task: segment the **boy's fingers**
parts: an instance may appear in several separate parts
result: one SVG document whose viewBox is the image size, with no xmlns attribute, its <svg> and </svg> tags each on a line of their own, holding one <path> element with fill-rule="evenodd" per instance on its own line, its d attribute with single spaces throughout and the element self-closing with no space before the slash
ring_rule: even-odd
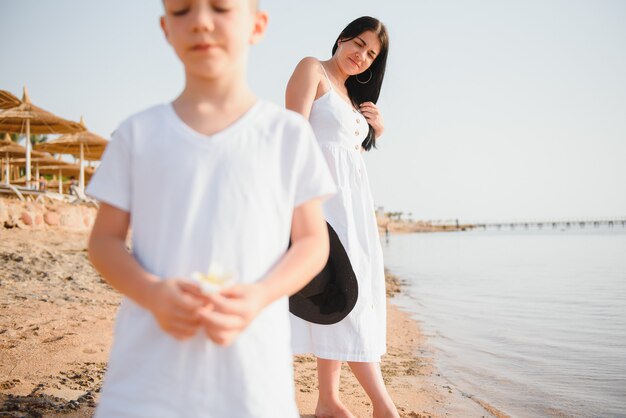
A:
<svg viewBox="0 0 626 418">
<path fill-rule="evenodd" d="M 229 331 L 227 332 L 207 333 L 207 336 L 215 343 L 222 346 L 228 346 L 232 344 L 238 334 L 238 332 Z"/>
<path fill-rule="evenodd" d="M 188 338 L 194 336 L 200 326 L 199 322 L 195 324 L 190 324 L 182 322 L 173 321 L 161 324 L 162 329 L 169 334 L 178 339 Z"/>
<path fill-rule="evenodd" d="M 203 298 L 204 296 L 201 289 L 200 288 L 197 284 L 184 281 L 180 280 L 182 281 L 177 282 L 180 289 L 199 298 Z"/>
<path fill-rule="evenodd" d="M 224 314 L 237 315 L 241 314 L 242 306 L 241 302 L 237 299 L 232 299 L 224 296 L 218 293 L 210 295 L 210 302 L 213 306 L 213 310 L 217 311 Z"/>
<path fill-rule="evenodd" d="M 173 321 L 191 325 L 199 325 L 202 321 L 202 317 L 199 312 L 199 310 L 195 310 L 189 313 L 182 311 L 176 311 L 173 316 Z"/>
<path fill-rule="evenodd" d="M 176 323 L 171 326 L 171 329 L 172 333 L 175 333 L 182 336 L 190 337 L 194 335 L 197 331 L 199 327 L 200 323 L 193 325 L 182 323 Z"/>
<path fill-rule="evenodd" d="M 176 331 L 170 331 L 169 334 L 179 341 L 185 340 L 191 338 L 196 333 L 191 333 Z"/>
<path fill-rule="evenodd" d="M 207 327 L 225 331 L 232 330 L 239 330 L 243 328 L 245 324 L 243 320 L 240 316 L 227 314 L 215 311 L 203 311 L 202 314 L 204 325 Z"/>
<path fill-rule="evenodd" d="M 234 286 L 227 287 L 223 289 L 219 292 L 222 296 L 233 298 L 242 297 L 244 293 L 244 287 L 240 285 L 232 285 Z"/>
<path fill-rule="evenodd" d="M 205 305 L 205 302 L 202 300 L 185 293 L 184 293 L 175 298 L 175 306 L 189 314 L 196 310 Z"/>
</svg>

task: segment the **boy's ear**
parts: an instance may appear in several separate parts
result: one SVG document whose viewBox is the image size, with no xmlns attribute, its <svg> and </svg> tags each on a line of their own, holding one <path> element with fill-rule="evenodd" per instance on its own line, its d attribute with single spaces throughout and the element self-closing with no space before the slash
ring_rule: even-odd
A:
<svg viewBox="0 0 626 418">
<path fill-rule="evenodd" d="M 261 11 L 255 12 L 253 32 L 249 40 L 250 44 L 255 44 L 259 42 L 263 37 L 265 33 L 268 23 L 269 17 L 267 12 Z"/>
<path fill-rule="evenodd" d="M 165 16 L 161 16 L 160 19 L 160 25 L 164 35 L 166 38 L 166 39 L 168 38 L 168 34 L 165 20 Z"/>
</svg>

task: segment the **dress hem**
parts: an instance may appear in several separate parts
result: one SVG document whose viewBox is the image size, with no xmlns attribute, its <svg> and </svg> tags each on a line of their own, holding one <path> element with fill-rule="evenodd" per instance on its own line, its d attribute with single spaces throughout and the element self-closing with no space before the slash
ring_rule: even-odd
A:
<svg viewBox="0 0 626 418">
<path fill-rule="evenodd" d="M 297 347 L 293 347 L 293 355 L 303 355 L 312 354 L 319 358 L 331 360 L 354 362 L 381 363 L 381 356 L 387 352 L 385 350 L 380 354 L 375 354 L 371 352 L 367 353 L 345 353 L 321 351 L 306 349 L 298 349 Z"/>
</svg>

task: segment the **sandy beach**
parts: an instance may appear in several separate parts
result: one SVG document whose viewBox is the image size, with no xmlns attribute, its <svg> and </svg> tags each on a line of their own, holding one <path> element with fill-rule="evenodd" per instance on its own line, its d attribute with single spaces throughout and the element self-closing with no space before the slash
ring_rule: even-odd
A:
<svg viewBox="0 0 626 418">
<path fill-rule="evenodd" d="M 114 318 L 121 296 L 104 282 L 88 261 L 86 250 L 88 227 L 72 228 L 42 224 L 28 226 L 15 213 L 0 228 L 0 331 L 0 417 L 92 417 L 105 369 L 110 345 Z M 435 352 L 429 347 L 427 339 L 420 331 L 419 324 L 393 305 L 393 295 L 401 291 L 401 279 L 388 277 L 389 312 L 388 317 L 388 353 L 383 357 L 382 366 L 385 380 L 402 417 L 466 417 L 503 416 L 458 391 L 437 372 L 435 365 Z M 314 356 L 297 356 L 295 360 L 296 396 L 302 417 L 313 417 L 317 394 Z M 347 367 L 342 378 L 341 390 L 344 401 L 357 417 L 371 417 L 371 404 Z M 14 208 L 27 205 L 9 202 Z M 29 205 L 32 212 L 39 210 Z M 61 212 L 57 207 L 50 210 Z"/>
</svg>

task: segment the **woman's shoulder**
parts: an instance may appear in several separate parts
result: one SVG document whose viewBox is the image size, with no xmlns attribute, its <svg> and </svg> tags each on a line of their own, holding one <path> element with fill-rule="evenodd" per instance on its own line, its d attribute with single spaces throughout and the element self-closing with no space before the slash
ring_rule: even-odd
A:
<svg viewBox="0 0 626 418">
<path fill-rule="evenodd" d="M 294 72 L 305 74 L 314 75 L 320 75 L 322 70 L 322 66 L 321 61 L 314 57 L 308 56 L 302 59 L 298 64 Z"/>
<path fill-rule="evenodd" d="M 301 66 L 313 66 L 317 67 L 322 65 L 321 64 L 320 60 L 315 57 L 310 56 L 306 56 L 308 57 L 305 57 L 300 61 L 298 65 Z"/>
<path fill-rule="evenodd" d="M 294 71 L 290 80 L 291 84 L 303 86 L 316 87 L 324 78 L 324 72 L 321 61 L 314 57 L 309 56 L 304 58 L 299 62 Z"/>
</svg>

